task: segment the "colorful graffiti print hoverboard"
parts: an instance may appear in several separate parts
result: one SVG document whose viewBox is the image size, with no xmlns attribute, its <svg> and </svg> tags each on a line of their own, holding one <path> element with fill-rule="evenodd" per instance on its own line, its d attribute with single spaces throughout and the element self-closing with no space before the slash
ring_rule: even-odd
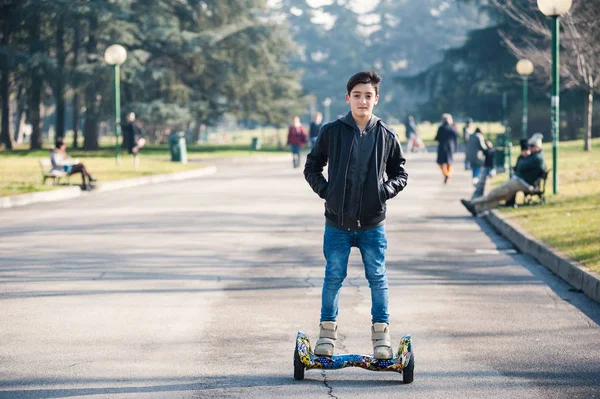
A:
<svg viewBox="0 0 600 399">
<path fill-rule="evenodd" d="M 412 338 L 410 334 L 403 337 L 400 343 L 398 352 L 391 360 L 380 360 L 376 359 L 371 355 L 348 354 L 336 355 L 329 357 L 316 355 L 312 352 L 308 336 L 299 330 L 297 337 L 294 353 L 294 379 L 303 381 L 305 369 L 325 369 L 330 370 L 348 367 L 358 367 L 374 371 L 390 371 L 402 373 L 404 383 L 411 383 L 414 378 L 414 356 L 412 348 Z"/>
</svg>

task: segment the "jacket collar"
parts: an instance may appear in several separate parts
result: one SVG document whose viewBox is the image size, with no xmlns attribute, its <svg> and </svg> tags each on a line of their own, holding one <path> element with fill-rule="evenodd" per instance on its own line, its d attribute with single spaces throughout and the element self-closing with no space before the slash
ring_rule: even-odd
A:
<svg viewBox="0 0 600 399">
<path fill-rule="evenodd" d="M 344 117 L 340 118 L 341 121 L 352 128 L 353 129 L 359 130 L 359 129 L 352 115 L 351 111 L 349 111 Z M 366 128 L 365 127 L 365 131 L 367 131 L 373 128 L 380 120 L 381 119 L 373 114 L 372 114 L 368 124 Z"/>
</svg>

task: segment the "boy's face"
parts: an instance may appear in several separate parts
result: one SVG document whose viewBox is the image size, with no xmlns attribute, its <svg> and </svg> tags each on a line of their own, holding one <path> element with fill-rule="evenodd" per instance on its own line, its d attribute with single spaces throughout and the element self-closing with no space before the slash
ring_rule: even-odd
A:
<svg viewBox="0 0 600 399">
<path fill-rule="evenodd" d="M 350 95 L 346 94 L 346 102 L 351 105 L 351 110 L 353 117 L 360 119 L 370 117 L 374 107 L 378 102 L 379 97 L 376 93 L 373 85 L 366 83 L 359 83 L 352 88 Z"/>
</svg>

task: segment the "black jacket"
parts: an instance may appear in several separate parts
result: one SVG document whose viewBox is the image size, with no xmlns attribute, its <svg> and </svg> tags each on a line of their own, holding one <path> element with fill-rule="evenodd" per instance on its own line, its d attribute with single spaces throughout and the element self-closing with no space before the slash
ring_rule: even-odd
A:
<svg viewBox="0 0 600 399">
<path fill-rule="evenodd" d="M 386 215 L 386 201 L 396 196 L 406 185 L 408 176 L 403 167 L 406 161 L 395 132 L 373 115 L 363 135 L 359 130 L 350 112 L 346 116 L 323 126 L 315 144 L 307 158 L 304 171 L 305 177 L 311 187 L 325 202 L 325 213 L 328 223 L 346 230 L 358 230 L 372 228 L 382 223 Z M 328 181 L 323 174 L 324 165 L 328 165 Z"/>
<path fill-rule="evenodd" d="M 122 133 L 123 137 L 122 146 L 130 152 L 128 153 L 132 153 L 133 149 L 136 145 L 137 142 L 141 136 L 141 131 L 139 127 L 133 122 L 127 122 L 122 125 Z"/>
<path fill-rule="evenodd" d="M 453 155 L 456 151 L 458 136 L 456 129 L 452 126 L 445 122 L 438 128 L 437 134 L 434 140 L 439 142 L 438 149 L 437 158 L 436 162 L 439 164 L 453 164 Z"/>
<path fill-rule="evenodd" d="M 541 177 L 545 173 L 546 167 L 543 151 L 539 151 L 531 154 L 521 160 L 518 164 L 516 168 L 516 175 L 531 185 L 534 185 L 537 179 Z"/>
<path fill-rule="evenodd" d="M 311 139 L 315 139 L 318 135 L 320 131 L 321 127 L 321 124 L 318 124 L 314 121 L 310 123 L 309 136 Z"/>
</svg>

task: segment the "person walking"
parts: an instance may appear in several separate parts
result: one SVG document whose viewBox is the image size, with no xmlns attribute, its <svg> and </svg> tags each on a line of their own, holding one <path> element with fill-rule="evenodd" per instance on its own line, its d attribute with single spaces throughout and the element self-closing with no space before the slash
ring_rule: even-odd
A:
<svg viewBox="0 0 600 399">
<path fill-rule="evenodd" d="M 452 175 L 453 165 L 453 155 L 456 151 L 458 138 L 458 134 L 453 124 L 453 120 L 452 115 L 446 113 L 442 115 L 442 122 L 437 131 L 435 139 L 438 143 L 437 159 L 436 161 L 442 171 L 444 178 L 444 184 L 448 183 Z"/>
<path fill-rule="evenodd" d="M 405 123 L 405 130 L 406 138 L 407 142 L 411 140 L 412 135 L 417 133 L 417 127 L 413 116 L 409 115 Z"/>
<path fill-rule="evenodd" d="M 488 148 L 485 142 L 485 139 L 480 128 L 476 128 L 473 134 L 471 134 L 468 140 L 466 148 L 466 159 L 470 165 L 472 172 L 472 184 L 476 186 L 480 178 L 482 168 L 484 165 L 486 157 L 485 153 Z"/>
<path fill-rule="evenodd" d="M 300 122 L 300 118 L 297 116 L 295 116 L 292 121 L 291 125 L 289 126 L 287 143 L 290 147 L 293 157 L 293 167 L 296 168 L 300 166 L 301 160 L 300 150 L 307 144 L 308 138 L 306 133 L 303 127 Z"/>
<path fill-rule="evenodd" d="M 346 103 L 350 105 L 350 111 L 344 117 L 323 126 L 314 146 L 308 156 L 304 171 L 305 178 L 315 193 L 325 201 L 325 227 L 323 249 L 326 262 L 322 296 L 320 323 L 320 336 L 315 347 L 315 355 L 333 356 L 337 336 L 337 321 L 340 290 L 347 273 L 348 261 L 352 246 L 358 247 L 361 253 L 366 275 L 371 291 L 371 337 L 375 359 L 392 359 L 393 353 L 390 342 L 388 305 L 389 293 L 385 262 L 387 239 L 385 231 L 386 203 L 406 187 L 408 176 L 404 168 L 406 162 L 396 133 L 372 112 L 379 99 L 379 86 L 382 78 L 374 71 L 355 73 L 347 83 Z M 326 164 L 328 168 L 327 181 L 322 173 Z"/>
<path fill-rule="evenodd" d="M 405 124 L 407 143 L 407 152 L 427 152 L 426 146 L 420 137 L 419 138 L 417 127 L 413 116 L 409 115 Z"/>
<path fill-rule="evenodd" d="M 314 144 L 320 131 L 322 124 L 322 115 L 320 112 L 316 112 L 314 115 L 309 128 L 309 133 L 311 144 L 311 146 L 314 146 Z"/>
<path fill-rule="evenodd" d="M 472 118 L 467 118 L 466 122 L 463 128 L 463 137 L 462 137 L 465 148 L 466 149 L 468 145 L 468 143 L 470 136 L 474 133 L 472 123 L 473 125 L 473 121 Z M 470 164 L 466 157 L 465 158 L 465 170 L 469 170 L 470 168 Z"/>
<path fill-rule="evenodd" d="M 479 175 L 478 181 L 475 187 L 476 187 L 471 199 L 472 200 L 483 196 L 486 189 L 487 184 L 488 180 L 495 176 L 496 173 L 494 161 L 495 157 L 495 150 L 493 144 L 490 140 L 486 140 L 485 143 L 487 147 L 485 151 L 485 159 L 483 168 Z"/>
<path fill-rule="evenodd" d="M 520 139 L 519 144 L 520 142 L 520 148 L 521 152 L 517 159 L 514 167 L 512 167 L 511 176 L 514 175 L 519 167 L 520 163 L 528 157 L 531 153 L 529 145 L 527 139 Z M 510 207 L 516 207 L 516 193 L 512 197 L 506 200 L 505 206 Z"/>
<path fill-rule="evenodd" d="M 134 159 L 134 166 L 137 168 L 139 165 L 139 150 L 145 145 L 146 141 L 142 136 L 142 132 L 138 125 L 137 125 L 135 113 L 131 112 L 126 115 L 126 123 L 122 125 L 123 142 L 122 145 L 126 148 L 128 153 L 133 155 Z"/>
</svg>

